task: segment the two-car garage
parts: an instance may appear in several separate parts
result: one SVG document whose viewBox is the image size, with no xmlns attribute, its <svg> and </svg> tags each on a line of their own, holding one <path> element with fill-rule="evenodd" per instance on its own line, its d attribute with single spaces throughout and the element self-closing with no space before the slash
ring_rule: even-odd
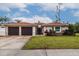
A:
<svg viewBox="0 0 79 59">
<path fill-rule="evenodd" d="M 32 27 L 21 27 L 21 31 L 20 28 L 18 27 L 8 27 L 8 35 L 19 35 L 20 31 L 21 33 L 21 35 L 32 35 Z"/>
</svg>

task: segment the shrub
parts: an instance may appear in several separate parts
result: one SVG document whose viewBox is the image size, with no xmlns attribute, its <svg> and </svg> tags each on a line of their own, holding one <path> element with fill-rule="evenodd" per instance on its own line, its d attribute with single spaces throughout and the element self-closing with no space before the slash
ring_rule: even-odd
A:
<svg viewBox="0 0 79 59">
<path fill-rule="evenodd" d="M 63 34 L 64 35 L 75 35 L 75 34 L 74 30 L 65 30 Z"/>
</svg>

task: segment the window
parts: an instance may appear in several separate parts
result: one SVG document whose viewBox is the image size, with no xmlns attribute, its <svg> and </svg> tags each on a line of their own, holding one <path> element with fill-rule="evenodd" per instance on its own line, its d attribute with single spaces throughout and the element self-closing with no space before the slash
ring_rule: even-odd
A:
<svg viewBox="0 0 79 59">
<path fill-rule="evenodd" d="M 58 32 L 60 32 L 60 27 L 55 27 L 55 31 Z"/>
</svg>

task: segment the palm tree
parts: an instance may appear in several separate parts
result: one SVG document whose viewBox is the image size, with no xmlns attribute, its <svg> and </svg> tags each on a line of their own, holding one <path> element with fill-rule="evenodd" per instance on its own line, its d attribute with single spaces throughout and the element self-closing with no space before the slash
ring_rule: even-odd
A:
<svg viewBox="0 0 79 59">
<path fill-rule="evenodd" d="M 20 23 L 22 21 L 18 19 L 14 20 L 18 23 Z"/>
<path fill-rule="evenodd" d="M 3 24 L 4 24 L 10 21 L 10 19 L 9 18 L 5 16 L 6 17 L 0 17 L 0 23 Z"/>
<path fill-rule="evenodd" d="M 0 17 L 0 23 L 3 23 L 3 17 Z"/>
</svg>

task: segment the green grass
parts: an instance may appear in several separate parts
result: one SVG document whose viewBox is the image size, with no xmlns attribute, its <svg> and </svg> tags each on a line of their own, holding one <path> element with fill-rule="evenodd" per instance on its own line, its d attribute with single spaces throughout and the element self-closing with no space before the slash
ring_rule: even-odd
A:
<svg viewBox="0 0 79 59">
<path fill-rule="evenodd" d="M 44 48 L 51 49 L 78 49 L 79 47 L 79 35 L 75 35 L 77 36 L 35 36 L 31 38 L 32 39 L 28 41 L 23 48 L 24 49 L 46 49 Z"/>
</svg>

